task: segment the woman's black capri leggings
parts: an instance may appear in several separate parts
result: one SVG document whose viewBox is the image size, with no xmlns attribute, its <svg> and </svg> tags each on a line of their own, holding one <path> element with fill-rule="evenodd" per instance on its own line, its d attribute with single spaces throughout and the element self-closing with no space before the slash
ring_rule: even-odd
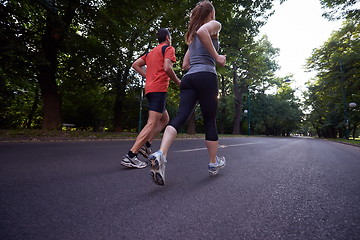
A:
<svg viewBox="0 0 360 240">
<path fill-rule="evenodd" d="M 199 101 L 204 122 L 205 128 L 205 139 L 209 141 L 218 141 L 218 136 L 216 124 L 217 101 L 218 93 L 218 86 L 217 75 L 213 73 L 209 72 L 200 72 L 187 75 L 182 79 L 180 87 L 180 103 L 178 113 L 175 118 L 171 120 L 170 125 L 174 127 L 178 131 L 187 121 L 191 115 L 196 105 L 197 101 Z"/>
</svg>

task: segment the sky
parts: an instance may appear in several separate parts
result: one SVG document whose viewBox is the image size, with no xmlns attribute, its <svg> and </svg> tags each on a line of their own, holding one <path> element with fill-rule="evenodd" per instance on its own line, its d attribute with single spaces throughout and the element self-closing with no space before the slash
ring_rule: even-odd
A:
<svg viewBox="0 0 360 240">
<path fill-rule="evenodd" d="M 261 35 L 266 34 L 273 47 L 280 49 L 280 55 L 277 60 L 281 68 L 276 74 L 279 77 L 284 77 L 289 74 L 293 74 L 291 86 L 294 88 L 299 88 L 300 91 L 306 89 L 303 84 L 315 76 L 314 72 L 309 73 L 305 72 L 304 66 L 307 58 L 311 56 L 313 49 L 321 47 L 324 43 L 330 37 L 332 32 L 341 28 L 341 21 L 329 21 L 322 16 L 323 11 L 318 0 L 288 0 L 281 4 L 275 4 L 275 13 L 271 16 L 266 24 L 260 30 Z"/>
</svg>

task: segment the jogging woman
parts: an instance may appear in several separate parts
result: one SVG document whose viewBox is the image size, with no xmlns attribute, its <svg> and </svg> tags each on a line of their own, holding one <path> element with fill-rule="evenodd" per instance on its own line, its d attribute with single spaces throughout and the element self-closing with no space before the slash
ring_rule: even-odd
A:
<svg viewBox="0 0 360 240">
<path fill-rule="evenodd" d="M 226 56 L 218 54 L 219 46 L 218 36 L 221 29 L 221 24 L 215 20 L 215 10 L 212 4 L 208 1 L 200 1 L 191 12 L 189 27 L 185 37 L 186 42 L 189 47 L 184 57 L 183 64 L 183 70 L 188 70 L 181 82 L 180 89 L 180 101 L 178 113 L 166 128 L 161 143 L 160 149 L 149 156 L 151 167 L 151 174 L 154 182 L 159 185 L 165 185 L 165 167 L 167 154 L 169 149 L 175 138 L 180 127 L 186 123 L 193 111 L 197 102 L 199 102 L 201 109 L 205 127 L 205 140 L 210 159 L 208 169 L 210 174 L 217 174 L 219 170 L 225 166 L 226 162 L 224 157 L 217 157 L 218 143 L 218 135 L 216 125 L 217 99 L 218 93 L 218 85 L 216 69 L 216 63 L 221 66 L 224 66 L 226 62 Z"/>
</svg>

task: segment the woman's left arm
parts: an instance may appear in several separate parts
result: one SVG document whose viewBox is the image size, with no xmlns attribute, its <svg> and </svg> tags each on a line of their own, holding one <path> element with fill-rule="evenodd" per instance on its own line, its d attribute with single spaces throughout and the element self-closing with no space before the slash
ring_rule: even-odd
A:
<svg viewBox="0 0 360 240">
<path fill-rule="evenodd" d="M 197 34 L 200 40 L 209 53 L 216 61 L 220 66 L 224 66 L 226 62 L 226 56 L 224 55 L 219 55 L 216 50 L 212 43 L 211 36 L 218 35 L 218 34 L 221 29 L 221 25 L 218 21 L 214 20 L 207 22 L 203 25 L 197 30 Z"/>
</svg>

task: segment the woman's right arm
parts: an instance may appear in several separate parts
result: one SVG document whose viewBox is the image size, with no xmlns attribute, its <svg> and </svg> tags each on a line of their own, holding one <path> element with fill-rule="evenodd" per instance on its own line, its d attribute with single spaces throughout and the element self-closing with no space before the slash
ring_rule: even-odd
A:
<svg viewBox="0 0 360 240">
<path fill-rule="evenodd" d="M 146 73 L 142 67 L 146 65 L 146 62 L 141 58 L 137 59 L 132 65 L 132 66 L 142 77 L 146 78 Z"/>
<path fill-rule="evenodd" d="M 212 43 L 211 36 L 213 36 L 218 35 L 218 34 L 221 29 L 221 25 L 218 21 L 214 20 L 213 20 L 206 23 L 200 27 L 197 31 L 197 36 L 198 34 L 199 39 L 210 54 L 220 66 L 224 66 L 226 62 L 226 56 L 224 55 L 219 55 L 216 50 Z"/>
<path fill-rule="evenodd" d="M 190 59 L 189 48 L 186 52 L 186 53 L 183 60 L 182 68 L 184 71 L 188 71 L 190 68 Z"/>
</svg>

